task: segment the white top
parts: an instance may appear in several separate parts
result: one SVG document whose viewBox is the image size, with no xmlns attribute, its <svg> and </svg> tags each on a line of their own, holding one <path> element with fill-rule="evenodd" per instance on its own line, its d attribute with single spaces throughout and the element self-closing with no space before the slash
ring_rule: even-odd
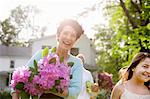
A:
<svg viewBox="0 0 150 99">
<path fill-rule="evenodd" d="M 148 95 L 142 95 L 131 92 L 125 88 L 124 87 L 124 91 L 123 94 L 122 94 L 120 99 L 150 99 L 150 94 Z"/>
<path fill-rule="evenodd" d="M 89 81 L 93 83 L 93 78 L 91 72 L 90 72 L 84 68 L 83 70 L 82 83 L 82 89 L 77 99 L 90 99 L 90 94 L 88 94 L 88 92 L 86 90 L 86 81 Z"/>
</svg>

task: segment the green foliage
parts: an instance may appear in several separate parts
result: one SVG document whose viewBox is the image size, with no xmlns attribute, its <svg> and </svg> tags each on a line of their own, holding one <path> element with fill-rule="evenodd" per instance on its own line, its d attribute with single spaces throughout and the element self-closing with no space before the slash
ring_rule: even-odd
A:
<svg viewBox="0 0 150 99">
<path fill-rule="evenodd" d="M 113 46 L 112 47 L 113 43 L 112 40 L 114 37 L 115 33 L 111 28 L 101 27 L 97 27 L 98 31 L 99 32 L 95 35 L 96 39 L 95 44 L 98 54 L 98 56 L 96 60 L 97 60 L 97 64 L 102 70 L 107 72 L 113 74 L 113 81 L 116 82 L 118 81 L 118 75 L 117 73 L 118 71 L 121 67 L 119 63 L 120 61 L 120 57 L 117 55 L 112 54 L 112 50 Z"/>
<path fill-rule="evenodd" d="M 0 92 L 0 99 L 12 99 L 10 93 L 11 92 L 3 91 L 5 92 Z"/>
<path fill-rule="evenodd" d="M 27 15 L 25 10 L 28 10 L 25 8 L 23 8 L 20 6 L 16 7 L 15 9 L 11 11 L 11 15 L 3 21 L 0 22 L 0 28 L 1 26 L 0 35 L 0 44 L 7 46 L 27 46 L 28 44 L 29 43 L 25 41 L 21 41 L 18 37 L 18 35 L 21 31 L 25 25 L 25 20 L 27 19 Z"/>
<path fill-rule="evenodd" d="M 56 57 L 52 58 L 49 60 L 49 64 L 53 63 L 56 64 L 56 58 L 54 58 Z"/>
<path fill-rule="evenodd" d="M 37 10 L 33 7 L 31 6 L 21 7 L 23 6 L 19 6 L 15 8 L 16 9 L 11 10 L 10 16 L 7 18 L 3 20 L 0 20 L 0 44 L 7 46 L 29 46 L 29 42 L 27 40 L 20 38 L 19 39 L 19 34 L 20 34 L 26 29 L 31 29 L 33 32 L 35 29 L 35 27 L 31 25 L 31 20 L 29 16 L 32 12 L 32 14 L 36 12 L 33 10 Z M 30 33 L 33 35 L 36 35 L 32 33 Z M 45 32 L 43 31 L 45 30 L 42 31 L 41 29 L 41 32 Z M 44 26 L 43 28 L 44 30 Z"/>
<path fill-rule="evenodd" d="M 108 93 L 106 90 L 102 89 L 103 90 L 99 91 L 99 93 L 96 99 L 110 99 L 110 96 L 111 92 L 109 91 Z"/>
<path fill-rule="evenodd" d="M 45 47 L 42 52 L 42 57 L 43 57 L 47 56 L 49 52 L 49 48 L 47 47 Z"/>
<path fill-rule="evenodd" d="M 113 78 L 114 82 L 118 81 L 119 77 L 118 78 L 118 73 L 119 69 L 125 66 L 129 65 L 134 55 L 140 51 L 149 51 L 150 49 L 150 19 L 149 21 L 150 16 L 149 12 L 150 10 L 150 6 L 149 8 L 150 3 L 149 0 L 137 0 L 137 2 L 133 2 L 133 0 L 124 0 L 120 0 L 119 2 L 111 3 L 107 3 L 109 4 L 106 11 L 109 10 L 107 15 L 111 17 L 108 28 L 100 26 L 97 29 L 98 33 L 95 35 L 96 39 L 95 45 L 98 50 L 97 65 L 99 65 L 102 69 L 103 70 L 113 74 Z M 123 2 L 122 4 L 121 1 Z M 116 5 L 115 7 L 113 6 Z M 109 12 L 111 11 L 112 13 Z"/>
<path fill-rule="evenodd" d="M 20 83 L 22 82 L 18 83 L 16 86 L 16 89 L 21 90 L 23 90 L 24 86 L 24 83 Z"/>
<path fill-rule="evenodd" d="M 38 65 L 36 60 L 34 60 L 34 66 L 35 74 L 38 74 Z"/>
<path fill-rule="evenodd" d="M 30 97 L 30 95 L 24 91 L 22 91 L 18 94 L 21 96 L 21 99 L 29 99 Z"/>
<path fill-rule="evenodd" d="M 71 67 L 74 65 L 74 62 L 67 62 L 67 65 Z"/>
<path fill-rule="evenodd" d="M 132 58 L 134 54 L 140 51 L 144 51 L 149 50 L 150 46 L 150 40 L 149 42 L 150 36 L 150 31 L 147 27 L 148 23 L 149 25 L 149 21 L 148 17 L 150 17 L 149 13 L 147 8 L 146 8 L 142 6 L 148 3 L 148 1 L 147 0 L 137 3 L 139 2 L 134 2 L 130 0 L 126 0 L 125 5 L 125 6 L 129 13 L 125 12 L 124 8 L 121 7 L 123 6 L 118 7 L 118 8 L 112 17 L 111 22 L 112 26 L 111 26 L 112 28 L 116 33 L 112 41 L 113 43 L 113 54 L 119 53 L 120 55 L 121 53 L 122 65 L 123 66 L 128 65 Z M 117 13 L 118 15 L 118 11 L 119 13 L 121 8 L 124 14 L 123 14 L 119 16 L 116 16 Z M 135 28 L 130 21 L 131 19 L 135 24 Z M 116 22 L 119 20 L 123 20 L 118 23 Z M 128 13 L 130 16 L 129 18 L 127 15 Z M 116 26 L 118 27 L 115 27 Z"/>
<path fill-rule="evenodd" d="M 64 56 L 60 57 L 60 63 L 64 62 L 64 57 L 62 57 Z"/>
<path fill-rule="evenodd" d="M 52 53 L 56 53 L 56 47 L 53 47 L 51 50 Z"/>
<path fill-rule="evenodd" d="M 15 34 L 17 34 L 15 30 L 15 27 L 11 24 L 9 19 L 7 19 L 2 22 L 1 23 L 1 27 L 3 32 L 0 32 L 0 36 L 1 40 L 0 38 L 2 44 L 6 45 L 7 46 L 10 44 L 14 43 L 17 41 L 13 38 L 16 38 L 17 35 Z"/>
</svg>

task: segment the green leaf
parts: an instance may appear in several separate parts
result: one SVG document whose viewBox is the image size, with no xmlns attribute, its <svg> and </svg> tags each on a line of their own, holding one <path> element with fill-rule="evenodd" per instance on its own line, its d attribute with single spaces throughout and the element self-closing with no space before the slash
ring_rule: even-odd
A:
<svg viewBox="0 0 150 99">
<path fill-rule="evenodd" d="M 30 81 L 28 82 L 32 82 L 32 81 L 34 77 L 34 74 L 31 74 L 31 75 L 28 80 Z"/>
<path fill-rule="evenodd" d="M 24 83 L 21 82 L 17 84 L 15 88 L 19 90 L 23 90 L 24 86 Z"/>
<path fill-rule="evenodd" d="M 60 63 L 64 62 L 64 57 L 60 57 Z"/>
<path fill-rule="evenodd" d="M 147 29 L 150 30 L 150 23 L 148 24 L 147 25 Z"/>
<path fill-rule="evenodd" d="M 38 99 L 38 96 L 32 96 L 32 99 Z"/>
<path fill-rule="evenodd" d="M 24 91 L 21 91 L 20 93 L 21 99 L 29 99 L 30 97 L 30 95 Z"/>
<path fill-rule="evenodd" d="M 34 60 L 34 64 L 35 74 L 39 73 L 38 72 L 38 67 L 37 62 L 38 61 Z"/>
<path fill-rule="evenodd" d="M 57 89 L 54 87 L 49 91 L 56 93 L 57 93 Z"/>
<path fill-rule="evenodd" d="M 51 49 L 51 53 L 56 53 L 56 47 L 54 47 Z"/>
<path fill-rule="evenodd" d="M 56 58 L 54 58 L 56 57 L 52 58 L 49 60 L 49 64 L 53 63 L 56 64 Z"/>
<path fill-rule="evenodd" d="M 34 68 L 33 67 L 29 67 L 30 71 L 34 72 Z"/>
<path fill-rule="evenodd" d="M 74 62 L 68 62 L 67 65 L 71 67 L 74 65 Z"/>
<path fill-rule="evenodd" d="M 49 52 L 49 48 L 47 47 L 45 47 L 42 52 L 42 57 L 43 57 L 47 56 Z"/>
<path fill-rule="evenodd" d="M 61 81 L 59 80 L 55 80 L 55 84 L 56 86 L 60 84 Z"/>
</svg>

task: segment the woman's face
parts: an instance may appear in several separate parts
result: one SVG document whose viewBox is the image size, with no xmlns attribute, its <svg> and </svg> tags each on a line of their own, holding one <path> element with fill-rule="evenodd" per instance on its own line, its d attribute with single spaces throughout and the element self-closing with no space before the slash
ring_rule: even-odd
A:
<svg viewBox="0 0 150 99">
<path fill-rule="evenodd" d="M 58 36 L 59 47 L 62 49 L 66 50 L 70 50 L 76 41 L 77 37 L 77 32 L 74 30 L 75 29 L 68 25 L 66 26 L 64 26 L 64 27 Z"/>
<path fill-rule="evenodd" d="M 145 60 L 144 60 L 138 64 L 136 68 L 135 67 L 135 71 L 133 71 L 133 74 L 139 79 L 145 82 L 148 82 L 146 81 L 150 80 L 150 58 L 145 58 Z"/>
</svg>

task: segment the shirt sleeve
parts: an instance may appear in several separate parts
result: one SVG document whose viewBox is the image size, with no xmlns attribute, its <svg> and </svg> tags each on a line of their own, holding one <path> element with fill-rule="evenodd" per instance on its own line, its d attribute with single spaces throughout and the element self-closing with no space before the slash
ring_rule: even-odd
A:
<svg viewBox="0 0 150 99">
<path fill-rule="evenodd" d="M 82 83 L 82 79 L 83 65 L 81 61 L 79 60 L 77 61 L 76 62 L 74 67 L 73 65 L 72 76 L 72 77 L 69 88 L 68 91 L 69 89 L 69 97 L 73 97 L 73 99 L 75 98 L 76 99 L 76 96 L 77 98 L 81 90 Z"/>
<path fill-rule="evenodd" d="M 93 78 L 93 77 L 90 71 L 89 72 L 90 80 L 93 84 L 94 83 Z"/>
<path fill-rule="evenodd" d="M 40 50 L 36 52 L 30 59 L 25 66 L 28 66 L 33 67 L 34 65 L 34 60 L 39 61 L 41 59 L 42 55 L 40 54 L 42 54 L 42 50 Z M 10 94 L 14 93 L 15 91 L 12 87 L 11 90 Z"/>
</svg>

